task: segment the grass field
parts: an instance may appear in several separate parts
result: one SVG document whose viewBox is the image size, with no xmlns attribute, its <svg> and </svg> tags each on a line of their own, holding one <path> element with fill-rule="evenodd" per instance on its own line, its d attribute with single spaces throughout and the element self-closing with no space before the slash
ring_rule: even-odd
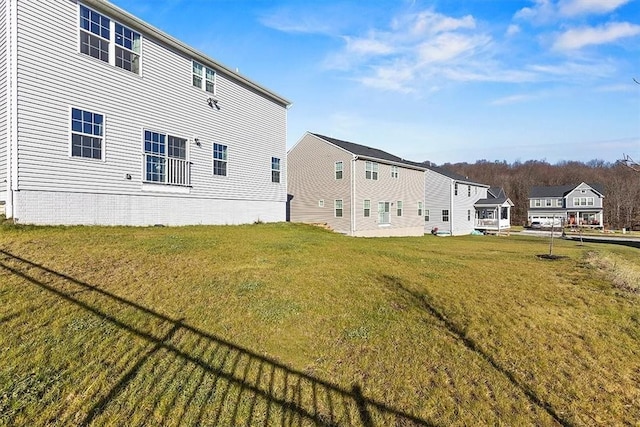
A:
<svg viewBox="0 0 640 427">
<path fill-rule="evenodd" d="M 536 258 L 550 250 L 547 239 L 522 236 L 487 236 L 366 239 L 344 237 L 319 228 L 292 224 L 173 228 L 33 227 L 4 225 L 0 230 L 0 425 L 366 425 L 632 425 L 640 421 L 640 260 L 638 249 L 623 246 L 554 241 L 554 254 L 564 257 L 554 261 Z"/>
</svg>

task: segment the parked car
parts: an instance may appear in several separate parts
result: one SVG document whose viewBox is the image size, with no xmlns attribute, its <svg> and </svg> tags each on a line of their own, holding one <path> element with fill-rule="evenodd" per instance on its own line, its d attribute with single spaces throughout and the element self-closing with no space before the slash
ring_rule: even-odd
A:
<svg viewBox="0 0 640 427">
<path fill-rule="evenodd" d="M 533 229 L 539 229 L 543 228 L 542 223 L 538 221 L 532 221 L 530 225 L 530 228 Z"/>
</svg>

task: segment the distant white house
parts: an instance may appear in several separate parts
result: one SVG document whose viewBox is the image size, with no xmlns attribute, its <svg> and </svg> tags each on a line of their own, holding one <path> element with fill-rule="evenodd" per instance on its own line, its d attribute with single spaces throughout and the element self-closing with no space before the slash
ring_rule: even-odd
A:
<svg viewBox="0 0 640 427">
<path fill-rule="evenodd" d="M 20 223 L 134 225 L 236 224 L 257 221 L 284 221 L 286 205 L 286 123 L 289 101 L 111 4 L 101 0 L 0 0 L 0 202 L 7 216 Z"/>
<path fill-rule="evenodd" d="M 465 235 L 477 230 L 485 232 L 497 232 L 504 231 L 510 228 L 510 208 L 514 205 L 501 188 L 492 188 L 488 185 L 476 182 L 464 176 L 457 174 L 446 169 L 428 164 L 423 164 L 425 168 L 425 232 L 455 235 Z"/>
</svg>

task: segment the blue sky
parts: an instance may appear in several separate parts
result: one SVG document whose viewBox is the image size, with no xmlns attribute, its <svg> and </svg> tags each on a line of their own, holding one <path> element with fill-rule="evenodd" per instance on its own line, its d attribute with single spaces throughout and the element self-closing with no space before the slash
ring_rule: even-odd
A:
<svg viewBox="0 0 640 427">
<path fill-rule="evenodd" d="M 439 163 L 472 162 L 483 159 L 512 161 L 544 160 L 549 161 L 601 159 L 612 162 L 626 154 L 638 161 L 640 157 L 640 87 L 633 79 L 640 81 L 640 0 L 434 0 L 430 1 L 246 0 L 112 0 L 116 5 L 292 101 L 288 116 L 288 145 L 290 149 L 306 130 L 382 149 L 407 159 Z"/>
</svg>

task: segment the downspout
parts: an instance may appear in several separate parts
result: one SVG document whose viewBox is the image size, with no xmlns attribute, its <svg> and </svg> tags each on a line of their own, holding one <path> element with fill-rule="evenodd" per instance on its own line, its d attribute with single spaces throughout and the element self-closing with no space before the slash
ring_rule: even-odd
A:
<svg viewBox="0 0 640 427">
<path fill-rule="evenodd" d="M 6 189 L 7 199 L 5 203 L 5 213 L 7 218 L 15 218 L 14 195 L 14 191 L 17 191 L 18 177 L 18 150 L 17 129 L 18 125 L 17 118 L 17 14 L 17 2 L 12 0 L 8 0 L 5 6 L 5 15 L 9 21 L 6 26 L 6 37 L 10 46 L 7 53 L 6 64 L 8 82 L 6 92 L 8 99 L 6 110 L 7 116 L 9 119 L 6 124 L 7 128 L 7 145 L 6 160 L 7 164 Z"/>
<path fill-rule="evenodd" d="M 351 230 L 350 235 L 354 236 L 357 228 L 356 223 L 356 178 L 355 180 L 356 173 L 355 171 L 357 156 L 353 155 L 351 162 L 350 178 L 351 180 Z"/>
<path fill-rule="evenodd" d="M 450 226 L 449 224 L 450 229 L 449 231 L 451 236 L 453 236 L 453 217 L 454 219 L 453 205 L 454 191 L 455 183 L 453 180 L 452 183 L 450 190 L 450 205 L 449 216 L 449 220 Z"/>
</svg>

